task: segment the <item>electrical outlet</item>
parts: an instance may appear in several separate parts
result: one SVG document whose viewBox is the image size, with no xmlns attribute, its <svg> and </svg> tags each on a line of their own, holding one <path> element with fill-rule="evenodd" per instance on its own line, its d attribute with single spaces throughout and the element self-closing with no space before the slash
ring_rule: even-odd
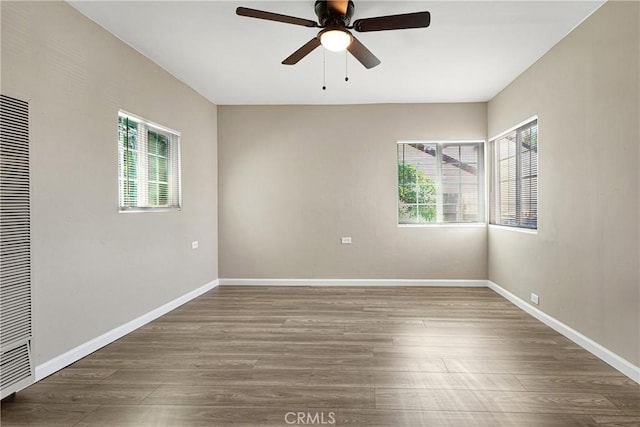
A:
<svg viewBox="0 0 640 427">
<path fill-rule="evenodd" d="M 192 241 L 191 245 L 192 249 L 197 249 L 199 246 L 199 242 L 197 241 Z"/>
<path fill-rule="evenodd" d="M 352 243 L 352 238 L 350 237 L 342 237 L 341 240 L 341 244 L 346 245 L 348 245 Z"/>
<path fill-rule="evenodd" d="M 531 293 L 531 297 L 530 298 L 532 303 L 536 304 L 537 306 L 539 303 L 539 296 L 536 294 L 535 293 Z"/>
</svg>

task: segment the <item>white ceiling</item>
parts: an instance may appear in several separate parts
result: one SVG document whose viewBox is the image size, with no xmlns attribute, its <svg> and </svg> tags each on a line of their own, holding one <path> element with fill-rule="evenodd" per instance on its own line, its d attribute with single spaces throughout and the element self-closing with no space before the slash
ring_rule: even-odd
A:
<svg viewBox="0 0 640 427">
<path fill-rule="evenodd" d="M 431 12 L 430 28 L 354 34 L 383 62 L 377 67 L 368 71 L 352 57 L 348 58 L 349 81 L 345 82 L 345 53 L 326 52 L 326 91 L 322 91 L 323 79 L 323 48 L 318 48 L 295 66 L 281 65 L 281 61 L 317 34 L 316 29 L 236 16 L 235 7 L 242 6 L 316 20 L 313 0 L 291 1 L 69 1 L 71 5 L 216 104 L 327 104 L 472 102 L 489 100 L 597 9 L 604 1 L 378 1 L 355 0 L 354 19 L 427 10 Z"/>
</svg>

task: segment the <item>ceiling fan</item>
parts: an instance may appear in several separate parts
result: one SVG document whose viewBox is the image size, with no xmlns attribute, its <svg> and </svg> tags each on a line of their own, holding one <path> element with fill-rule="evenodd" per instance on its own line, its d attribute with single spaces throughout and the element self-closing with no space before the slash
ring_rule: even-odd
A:
<svg viewBox="0 0 640 427">
<path fill-rule="evenodd" d="M 354 2 L 350 0 L 316 0 L 315 5 L 315 12 L 318 18 L 318 22 L 306 19 L 242 7 L 238 7 L 236 11 L 237 15 L 321 29 L 317 35 L 284 60 L 281 64 L 294 65 L 322 44 L 326 49 L 334 51 L 342 51 L 347 50 L 364 66 L 369 69 L 380 64 L 380 60 L 363 45 L 349 30 L 354 30 L 358 32 L 365 32 L 420 28 L 427 28 L 430 24 L 430 15 L 429 11 L 369 18 L 355 20 L 351 26 L 351 21 L 354 11 Z"/>
</svg>

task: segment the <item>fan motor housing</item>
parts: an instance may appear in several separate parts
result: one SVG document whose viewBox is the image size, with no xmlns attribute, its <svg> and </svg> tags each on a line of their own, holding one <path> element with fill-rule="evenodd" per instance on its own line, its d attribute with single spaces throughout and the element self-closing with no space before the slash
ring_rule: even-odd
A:
<svg viewBox="0 0 640 427">
<path fill-rule="evenodd" d="M 318 18 L 318 21 L 321 27 L 348 27 L 354 12 L 355 7 L 353 1 L 348 1 L 347 12 L 343 14 L 329 8 L 327 1 L 317 0 L 315 3 L 315 12 Z"/>
</svg>

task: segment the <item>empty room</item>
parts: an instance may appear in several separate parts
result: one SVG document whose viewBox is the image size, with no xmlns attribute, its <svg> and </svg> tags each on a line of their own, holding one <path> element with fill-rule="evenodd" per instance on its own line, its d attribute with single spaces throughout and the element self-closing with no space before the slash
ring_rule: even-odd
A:
<svg viewBox="0 0 640 427">
<path fill-rule="evenodd" d="M 634 1 L 7 1 L 1 1 L 0 172 L 0 422 L 2 426 L 356 426 L 505 427 L 640 426 L 640 2 Z"/>
</svg>

